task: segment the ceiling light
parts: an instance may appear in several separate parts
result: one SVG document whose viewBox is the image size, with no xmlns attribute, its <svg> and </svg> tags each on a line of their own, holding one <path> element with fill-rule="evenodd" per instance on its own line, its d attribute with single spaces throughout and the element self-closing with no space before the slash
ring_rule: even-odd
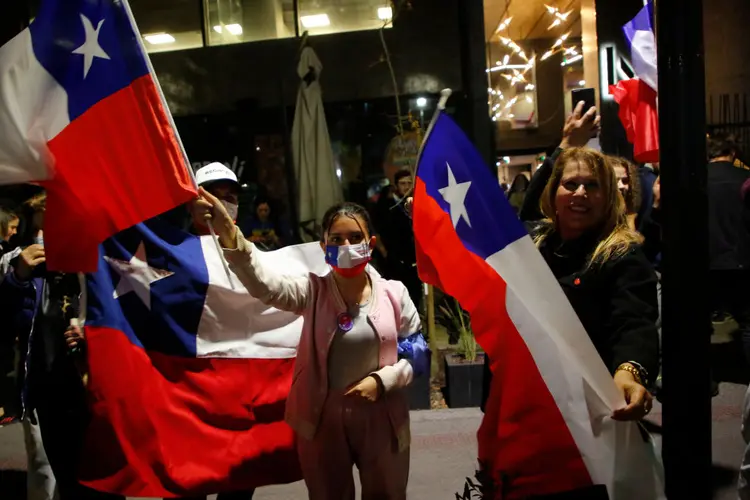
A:
<svg viewBox="0 0 750 500">
<path fill-rule="evenodd" d="M 566 21 L 568 17 L 572 11 L 568 11 L 570 12 L 562 13 L 558 13 L 560 12 L 555 13 L 555 16 L 562 21 Z"/>
<path fill-rule="evenodd" d="M 555 20 L 548 28 L 548 30 L 550 30 L 557 26 L 559 26 L 561 23 L 560 19 L 555 19 Z"/>
<path fill-rule="evenodd" d="M 569 59 L 564 60 L 561 64 L 561 66 L 564 66 L 572 64 L 582 59 L 584 57 L 583 56 L 579 54 Z"/>
<path fill-rule="evenodd" d="M 144 39 L 151 44 L 155 45 L 160 44 L 166 44 L 175 42 L 175 38 L 171 35 L 167 33 L 157 33 L 155 34 L 144 35 Z"/>
<path fill-rule="evenodd" d="M 510 57 L 510 55 L 508 54 L 506 54 L 503 59 L 502 65 L 507 65 L 509 61 Z"/>
<path fill-rule="evenodd" d="M 530 91 L 530 90 L 534 90 L 535 86 L 536 85 L 531 84 L 527 84 L 525 88 L 525 90 Z"/>
<path fill-rule="evenodd" d="M 233 35 L 241 35 L 243 32 L 242 26 L 238 24 L 228 24 L 230 25 L 226 25 L 226 28 L 229 33 Z"/>
<path fill-rule="evenodd" d="M 559 10 L 556 8 L 545 4 L 545 6 L 549 13 L 552 14 L 556 13 Z"/>
<path fill-rule="evenodd" d="M 315 15 L 301 16 L 300 21 L 304 28 L 315 28 L 329 26 L 330 24 L 330 20 L 327 14 L 317 14 Z"/>
<path fill-rule="evenodd" d="M 584 87 L 586 84 L 585 80 L 581 80 L 577 83 L 579 83 L 579 86 Z"/>
<path fill-rule="evenodd" d="M 550 51 L 545 52 L 542 56 L 540 60 L 542 60 L 542 61 L 547 59 L 553 55 L 553 51 L 550 50 Z"/>
<path fill-rule="evenodd" d="M 389 7 L 381 7 L 377 9 L 378 18 L 383 21 L 387 21 L 392 19 L 393 12 L 392 11 L 392 7 L 388 6 Z"/>
<path fill-rule="evenodd" d="M 242 26 L 238 24 L 230 24 L 225 26 L 228 32 L 233 35 L 237 36 L 242 34 L 243 32 Z M 212 27 L 217 33 L 221 34 L 223 31 L 223 27 L 220 25 L 216 25 Z"/>
<path fill-rule="evenodd" d="M 532 103 L 533 102 L 531 96 L 526 96 L 526 100 L 528 103 Z"/>
<path fill-rule="evenodd" d="M 427 99 L 423 97 L 419 97 L 418 99 L 417 97 L 416 103 L 417 107 L 422 108 L 426 107 L 427 103 Z"/>
</svg>

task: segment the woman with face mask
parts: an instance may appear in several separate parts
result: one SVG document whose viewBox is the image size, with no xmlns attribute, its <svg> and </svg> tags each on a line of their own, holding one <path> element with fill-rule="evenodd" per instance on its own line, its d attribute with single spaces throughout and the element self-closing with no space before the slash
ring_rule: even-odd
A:
<svg viewBox="0 0 750 500">
<path fill-rule="evenodd" d="M 384 280 L 367 268 L 375 241 L 370 229 L 369 216 L 363 207 L 350 203 L 339 204 L 329 209 L 323 218 L 321 247 L 332 272 L 325 276 L 291 277 L 264 265 L 262 253 L 240 233 L 219 200 L 203 189 L 198 204 L 205 217 L 212 219 L 231 268 L 252 295 L 277 308 L 302 314 L 304 323 L 296 360 L 292 384 L 286 407 L 286 420 L 297 434 L 299 457 L 310 500 L 354 499 L 353 464 L 359 468 L 363 499 L 405 499 L 408 476 L 410 436 L 408 405 L 405 389 L 415 376 L 429 369 L 428 349 L 422 336 L 419 315 L 402 282 Z"/>
</svg>

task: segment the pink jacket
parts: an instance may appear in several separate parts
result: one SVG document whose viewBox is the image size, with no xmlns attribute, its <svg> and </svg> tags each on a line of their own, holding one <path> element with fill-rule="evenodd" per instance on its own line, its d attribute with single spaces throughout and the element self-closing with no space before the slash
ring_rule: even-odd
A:
<svg viewBox="0 0 750 500">
<path fill-rule="evenodd" d="M 346 306 L 335 284 L 332 274 L 322 277 L 311 273 L 306 276 L 286 276 L 263 265 L 254 245 L 238 233 L 238 249 L 224 251 L 230 267 L 250 293 L 268 305 L 303 315 L 304 324 L 296 359 L 292 384 L 286 407 L 286 420 L 299 435 L 311 440 L 316 432 L 328 392 L 328 352 L 337 329 L 339 314 L 346 311 Z M 405 359 L 397 360 L 397 341 L 421 331 L 419 315 L 402 282 L 384 280 L 371 274 L 373 289 L 373 300 L 368 317 L 381 342 L 378 375 L 383 383 L 388 410 L 394 432 L 401 450 L 408 448 L 410 444 L 408 405 L 404 389 L 413 379 L 412 365 Z"/>
</svg>

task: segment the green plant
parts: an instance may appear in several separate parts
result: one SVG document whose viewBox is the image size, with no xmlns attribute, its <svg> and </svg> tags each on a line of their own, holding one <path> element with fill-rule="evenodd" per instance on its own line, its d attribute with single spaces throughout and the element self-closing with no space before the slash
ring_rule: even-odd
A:
<svg viewBox="0 0 750 500">
<path fill-rule="evenodd" d="M 439 308 L 442 318 L 448 321 L 453 328 L 453 330 L 458 332 L 458 340 L 457 353 L 468 361 L 475 361 L 477 356 L 477 346 L 471 326 L 471 319 L 469 314 L 463 310 L 456 299 L 446 297 L 444 303 Z"/>
</svg>

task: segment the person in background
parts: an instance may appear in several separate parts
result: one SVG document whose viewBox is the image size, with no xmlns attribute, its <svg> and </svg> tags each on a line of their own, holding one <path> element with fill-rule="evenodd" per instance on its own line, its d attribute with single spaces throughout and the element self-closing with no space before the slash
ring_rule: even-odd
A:
<svg viewBox="0 0 750 500">
<path fill-rule="evenodd" d="M 46 271 L 43 233 L 46 208 L 46 194 L 40 193 L 23 204 L 27 227 L 19 248 L 4 255 L 0 260 L 0 316 L 4 321 L 0 335 L 19 340 L 20 354 L 17 367 L 18 397 L 25 437 L 28 462 L 28 498 L 36 500 L 74 500 L 119 499 L 123 497 L 97 492 L 78 483 L 77 468 L 87 422 L 87 404 L 85 390 L 73 356 L 69 356 L 64 337 L 72 319 L 78 317 L 78 305 L 81 291 L 78 275 Z"/>
<path fill-rule="evenodd" d="M 20 221 L 18 215 L 14 212 L 5 208 L 0 207 L 0 256 L 6 253 L 10 250 L 10 239 L 17 234 Z"/>
<path fill-rule="evenodd" d="M 637 231 L 637 219 L 641 203 L 641 191 L 639 175 L 637 166 L 626 159 L 621 157 L 611 156 L 608 158 L 614 169 L 618 185 L 618 189 L 622 195 L 625 203 L 626 216 L 629 226 L 633 231 Z"/>
<path fill-rule="evenodd" d="M 514 179 L 508 191 L 508 199 L 511 205 L 516 211 L 518 213 L 523 205 L 525 195 L 530 183 L 529 179 L 523 173 L 519 173 Z"/>
<path fill-rule="evenodd" d="M 216 162 L 200 168 L 196 173 L 196 180 L 199 187 L 205 189 L 220 202 L 233 222 L 236 222 L 239 209 L 239 198 L 240 186 L 235 174 L 223 164 Z M 206 235 L 210 233 L 201 209 L 192 201 L 189 205 L 193 230 L 200 235 Z M 217 500 L 251 500 L 254 494 L 254 489 L 242 492 L 220 493 Z M 205 500 L 207 496 L 198 496 L 196 497 L 184 497 L 180 500 Z"/>
<path fill-rule="evenodd" d="M 215 162 L 207 165 L 197 170 L 195 175 L 198 186 L 204 188 L 213 194 L 224 206 L 233 221 L 236 221 L 239 213 L 239 201 L 240 185 L 237 179 L 236 174 L 222 163 Z M 200 217 L 196 215 L 194 202 L 188 205 L 191 216 L 192 229 L 199 235 L 207 235 L 210 231 L 204 220 Z"/>
<path fill-rule="evenodd" d="M 734 167 L 734 162 L 739 152 L 739 146 L 732 135 L 716 134 L 707 139 L 708 162 L 707 170 L 708 217 L 709 239 L 709 285 L 713 311 L 730 313 L 738 325 L 746 359 L 750 362 L 750 232 L 746 202 L 742 196 L 742 187 L 750 178 L 750 171 Z"/>
<path fill-rule="evenodd" d="M 411 171 L 405 169 L 397 172 L 394 177 L 396 186 L 395 191 L 391 198 L 392 203 L 381 222 L 380 234 L 382 238 L 381 242 L 386 251 L 389 273 L 389 278 L 400 281 L 406 285 L 410 298 L 419 311 L 421 307 L 423 294 L 423 285 L 419 277 L 416 265 L 416 252 L 412 221 L 404 206 L 405 199 L 411 195 L 413 187 L 413 175 Z"/>
<path fill-rule="evenodd" d="M 248 234 L 248 239 L 254 243 L 260 248 L 265 251 L 274 250 L 282 247 L 282 241 L 279 235 L 275 224 L 271 219 L 271 209 L 270 204 L 267 199 L 259 198 L 255 203 L 254 216 L 243 226 L 243 234 Z"/>
<path fill-rule="evenodd" d="M 230 266 L 253 296 L 276 308 L 301 314 L 304 320 L 291 389 L 287 400 L 286 419 L 297 435 L 299 457 L 310 500 L 348 500 L 354 498 L 355 491 L 352 468 L 358 466 L 363 499 L 405 500 L 408 479 L 410 448 L 409 413 L 405 389 L 419 371 L 429 370 L 427 346 L 422 336 L 419 315 L 403 284 L 385 280 L 367 269 L 374 241 L 367 212 L 363 207 L 350 203 L 337 204 L 328 210 L 322 221 L 323 233 L 320 244 L 332 272 L 322 277 L 312 274 L 301 277 L 285 276 L 277 270 L 264 266 L 253 243 L 246 240 L 216 198 L 202 189 L 199 205 L 214 222 Z"/>
<path fill-rule="evenodd" d="M 641 203 L 637 218 L 639 226 L 638 231 L 644 234 L 644 225 L 648 224 L 649 219 L 655 203 L 654 198 L 654 194 L 655 184 L 659 175 L 659 163 L 648 163 L 638 168 L 638 173 L 641 189 Z"/>
</svg>

